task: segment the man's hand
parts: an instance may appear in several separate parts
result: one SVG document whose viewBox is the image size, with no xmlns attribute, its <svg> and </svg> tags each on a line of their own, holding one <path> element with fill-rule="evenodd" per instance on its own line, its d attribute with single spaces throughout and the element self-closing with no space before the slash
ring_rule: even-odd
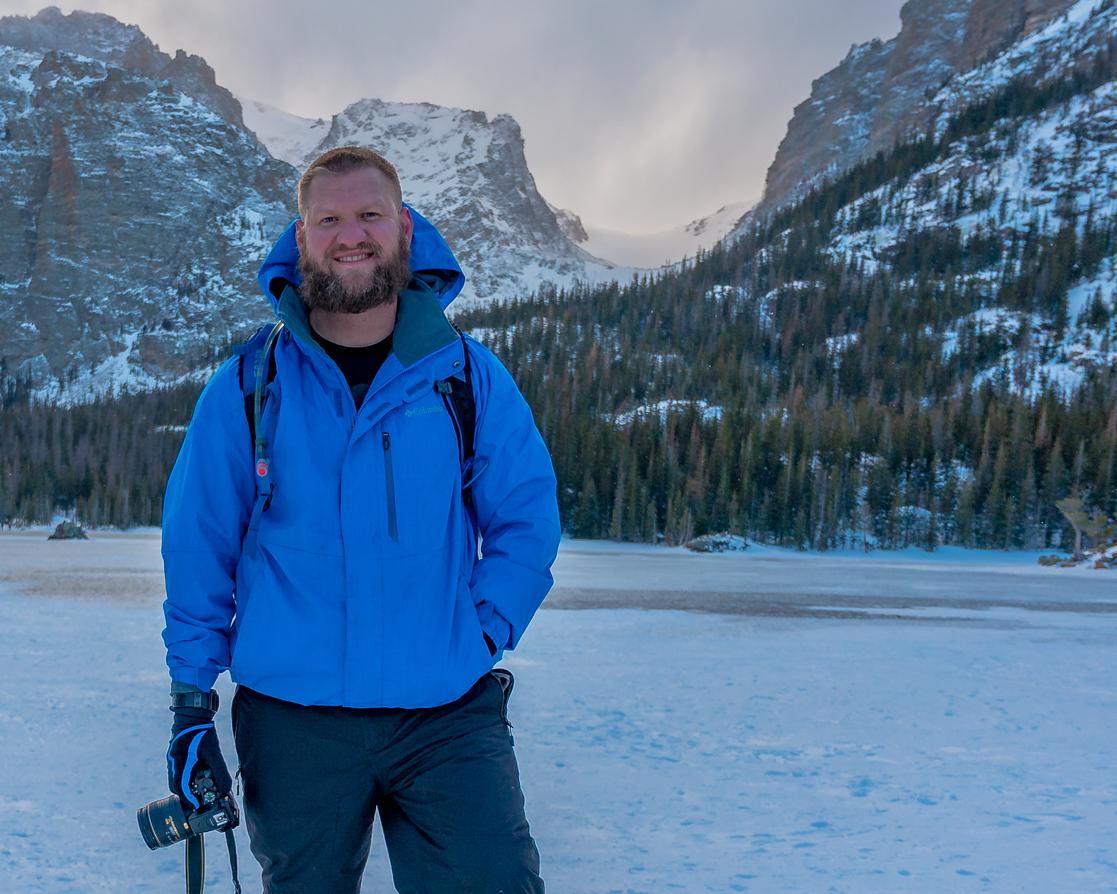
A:
<svg viewBox="0 0 1117 894">
<path fill-rule="evenodd" d="M 231 792 L 232 780 L 221 753 L 213 720 L 214 712 L 201 708 L 173 708 L 174 718 L 167 755 L 169 788 L 171 792 L 179 797 L 187 814 L 205 807 L 208 802 Z M 195 786 L 207 790 L 199 794 L 190 785 L 204 778 L 208 769 L 212 785 Z"/>
</svg>

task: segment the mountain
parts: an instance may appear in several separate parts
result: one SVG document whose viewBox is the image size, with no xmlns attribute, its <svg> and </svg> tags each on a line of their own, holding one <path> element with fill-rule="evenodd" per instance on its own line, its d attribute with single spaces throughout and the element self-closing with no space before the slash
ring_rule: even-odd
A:
<svg viewBox="0 0 1117 894">
<path fill-rule="evenodd" d="M 365 98 L 348 106 L 327 124 L 323 119 L 301 118 L 255 101 L 242 100 L 247 124 L 275 156 L 301 170 L 319 154 L 340 145 L 361 144 L 382 152 L 398 168 L 405 199 L 436 224 L 455 251 L 467 275 L 467 285 L 459 302 L 463 308 L 473 303 L 523 298 L 542 286 L 569 287 L 577 281 L 598 282 L 629 279 L 634 271 L 597 258 L 578 246 L 568 212 L 560 222 L 559 213 L 540 196 L 524 155 L 524 140 L 519 126 L 513 117 L 419 103 L 397 103 Z"/>
<path fill-rule="evenodd" d="M 1040 2 L 913 2 L 904 8 L 908 42 L 868 44 L 852 62 L 874 71 L 824 95 L 816 83 L 817 114 L 832 123 L 836 163 L 805 165 L 802 181 L 745 216 L 735 235 L 689 261 L 618 284 L 588 285 L 465 309 L 458 321 L 497 352 L 528 398 L 554 458 L 564 528 L 578 536 L 677 542 L 722 529 L 781 544 L 814 548 L 960 544 L 992 547 L 1059 548 L 1074 535 L 1055 503 L 1071 494 L 1108 520 L 1117 517 L 1117 1 L 1083 0 L 1060 8 Z M 41 515 L 57 498 L 80 508 L 100 492 L 88 462 L 51 473 L 48 461 L 26 471 L 25 450 L 0 463 L 0 490 Z M 184 386 L 115 438 L 172 437 L 188 402 Z M 0 402 L 13 404 L 25 444 L 41 444 L 43 430 L 61 430 L 25 408 L 10 383 Z M 421 127 L 426 144 L 480 157 L 451 141 L 438 142 L 433 113 L 407 109 L 398 114 Z M 74 184 L 63 152 L 49 179 L 63 211 Z M 548 209 L 569 240 L 592 238 L 575 215 Z M 157 506 L 154 495 L 134 493 L 127 504 Z M 32 83 L 32 69 L 13 70 L 12 84 Z M 869 152 L 872 132 L 893 137 Z M 841 120 L 855 111 L 863 117 L 857 128 Z M 394 120 L 386 110 L 372 110 L 376 122 Z M 475 145 L 494 137 L 470 130 Z"/>
<path fill-rule="evenodd" d="M 98 13 L 62 13 L 53 6 L 33 16 L 0 18 L 0 187 L 11 200 L 0 204 L 0 224 L 10 236 L 0 247 L 0 323 L 7 333 L 0 347 L 0 373 L 28 378 L 39 397 L 72 401 L 203 377 L 235 341 L 271 315 L 255 284 L 255 269 L 275 238 L 296 213 L 294 195 L 300 167 L 310 156 L 346 141 L 382 146 L 399 166 L 408 198 L 438 225 L 458 255 L 470 279 L 460 305 L 526 296 L 541 286 L 570 287 L 576 281 L 629 280 L 635 270 L 599 260 L 580 248 L 538 192 L 524 158 L 521 130 L 510 116 L 367 100 L 354 104 L 328 121 L 304 119 L 234 97 L 200 56 L 162 53 L 138 28 Z"/>
<path fill-rule="evenodd" d="M 1050 383 L 1067 392 L 1081 384 L 1089 369 L 1117 364 L 1117 344 L 1107 319 L 1117 292 L 1117 252 L 1109 251 L 1094 264 L 1068 268 L 1026 286 L 1032 307 L 1017 307 L 1020 297 L 1004 286 L 1021 265 L 1020 247 L 1030 240 L 1062 238 L 1076 247 L 1113 224 L 1117 208 L 1117 84 L 1112 80 L 1117 51 L 1117 7 L 1107 0 L 1081 0 L 1072 7 L 1020 31 L 1015 42 L 963 74 L 957 74 L 916 102 L 923 146 L 938 145 L 923 164 L 913 164 L 858 196 L 851 196 L 836 210 L 825 248 L 831 257 L 868 271 L 895 271 L 897 259 L 921 242 L 942 252 L 940 287 L 968 291 L 977 309 L 931 326 L 949 357 L 957 350 L 959 331 L 974 331 L 998 338 L 1003 346 L 974 371 L 976 384 L 1007 369 L 1020 388 L 1037 395 Z M 961 58 L 983 57 L 963 37 L 955 50 Z M 1004 34 L 1007 24 L 987 21 L 983 33 Z"/>
<path fill-rule="evenodd" d="M 124 24 L 109 16 L 77 10 L 65 16 L 57 7 L 47 7 L 32 18 L 13 16 L 0 19 L 0 44 L 40 55 L 50 51 L 97 59 L 113 67 L 125 69 L 151 79 L 168 82 L 178 91 L 194 99 L 232 125 L 239 126 L 243 124 L 239 103 L 229 91 L 217 84 L 214 71 L 201 57 L 178 50 L 174 57 L 161 52 L 137 26 Z"/>
<path fill-rule="evenodd" d="M 876 40 L 853 47 L 842 63 L 813 82 L 811 96 L 796 108 L 767 176 L 764 196 L 758 209 L 762 214 L 802 194 L 823 177 L 848 169 L 851 165 L 924 131 L 936 116 L 958 110 L 961 106 L 944 102 L 943 85 L 976 68 L 1037 31 L 1073 6 L 1081 10 L 1084 3 L 1073 0 L 910 0 L 901 9 L 901 33 L 887 42 Z"/>
<path fill-rule="evenodd" d="M 555 460 L 564 525 L 576 536 L 683 542 L 692 534 L 728 530 L 767 541 L 814 548 L 958 544 L 994 547 L 1056 548 L 1074 536 L 1055 503 L 1074 493 L 1103 518 L 1117 519 L 1117 14 L 1114 0 L 1081 0 L 1073 5 L 924 2 L 905 6 L 905 23 L 921 21 L 900 63 L 894 60 L 900 42 L 866 45 L 844 65 L 877 70 L 830 94 L 816 88 L 814 113 L 834 124 L 835 166 L 805 165 L 803 179 L 746 216 L 735 235 L 691 263 L 618 289 L 585 289 L 562 302 L 549 298 L 472 312 L 461 321 L 499 352 L 535 409 Z M 900 135 L 881 148 L 868 151 L 873 131 Z M 863 117 L 857 128 L 842 119 L 858 106 Z M 802 136 L 789 133 L 782 159 Z M 845 151 L 835 133 L 851 136 Z"/>
<path fill-rule="evenodd" d="M 0 204 L 0 226 L 7 237 L 0 245 L 0 325 L 5 329 L 0 369 L 29 378 L 43 396 L 66 394 L 71 399 L 177 381 L 211 365 L 215 351 L 268 314 L 265 302 L 255 298 L 254 270 L 272 238 L 290 220 L 292 168 L 272 158 L 241 122 L 240 106 L 198 57 L 162 55 L 137 29 L 106 16 L 77 12 L 65 17 L 52 7 L 31 18 L 0 18 L 0 189 L 10 200 Z"/>
<path fill-rule="evenodd" d="M 579 219 L 580 238 L 575 238 L 578 232 L 571 236 L 586 250 L 599 257 L 606 257 L 638 267 L 655 268 L 676 264 L 684 258 L 692 258 L 700 251 L 708 250 L 733 230 L 740 219 L 750 208 L 753 203 L 737 202 L 722 207 L 713 213 L 681 226 L 647 234 L 633 234 L 594 227 L 583 228 Z"/>
</svg>

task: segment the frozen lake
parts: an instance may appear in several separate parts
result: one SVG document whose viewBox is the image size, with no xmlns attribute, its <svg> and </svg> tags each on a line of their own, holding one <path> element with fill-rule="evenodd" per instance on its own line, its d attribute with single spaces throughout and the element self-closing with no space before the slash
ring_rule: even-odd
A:
<svg viewBox="0 0 1117 894">
<path fill-rule="evenodd" d="M 556 588 L 507 665 L 518 677 L 510 709 L 529 812 L 549 890 L 558 894 L 629 892 L 1117 892 L 1117 573 L 1041 568 L 1031 555 L 964 552 L 808 556 L 761 548 L 733 556 L 702 556 L 662 548 L 566 541 L 555 568 Z M 148 852 L 135 828 L 135 807 L 165 793 L 166 680 L 160 635 L 162 587 L 157 532 L 94 533 L 90 542 L 51 543 L 38 531 L 0 534 L 0 651 L 8 679 L 0 697 L 0 891 L 27 894 L 178 891 L 181 851 Z M 231 892 L 222 841 L 208 849 L 209 891 Z M 364 891 L 393 891 L 378 833 Z M 260 891 L 257 869 L 239 829 L 244 893 Z M 232 756 L 227 710 L 218 715 L 227 756 Z"/>
</svg>

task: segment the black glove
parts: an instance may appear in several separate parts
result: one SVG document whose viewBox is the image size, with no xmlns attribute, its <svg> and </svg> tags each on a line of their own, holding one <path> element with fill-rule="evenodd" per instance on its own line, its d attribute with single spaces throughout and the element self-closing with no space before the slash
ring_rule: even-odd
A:
<svg viewBox="0 0 1117 894">
<path fill-rule="evenodd" d="M 232 780 L 221 753 L 213 720 L 215 712 L 202 708 L 173 707 L 174 718 L 167 755 L 169 789 L 180 798 L 184 810 L 188 815 L 220 797 L 231 792 Z"/>
</svg>

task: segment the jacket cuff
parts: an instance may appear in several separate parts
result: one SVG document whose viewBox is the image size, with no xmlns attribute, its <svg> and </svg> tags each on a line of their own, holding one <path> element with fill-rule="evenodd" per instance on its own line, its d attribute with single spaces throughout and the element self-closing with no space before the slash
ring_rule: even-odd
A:
<svg viewBox="0 0 1117 894">
<path fill-rule="evenodd" d="M 496 646 L 497 652 L 501 652 L 508 648 L 512 629 L 510 623 L 499 614 L 490 602 L 481 602 L 476 607 L 482 631 L 489 637 Z"/>
<path fill-rule="evenodd" d="M 175 667 L 170 669 L 172 691 L 190 691 L 194 689 L 207 692 L 214 688 L 218 674 L 214 671 L 185 667 Z M 183 686 L 187 688 L 175 688 Z"/>
</svg>

